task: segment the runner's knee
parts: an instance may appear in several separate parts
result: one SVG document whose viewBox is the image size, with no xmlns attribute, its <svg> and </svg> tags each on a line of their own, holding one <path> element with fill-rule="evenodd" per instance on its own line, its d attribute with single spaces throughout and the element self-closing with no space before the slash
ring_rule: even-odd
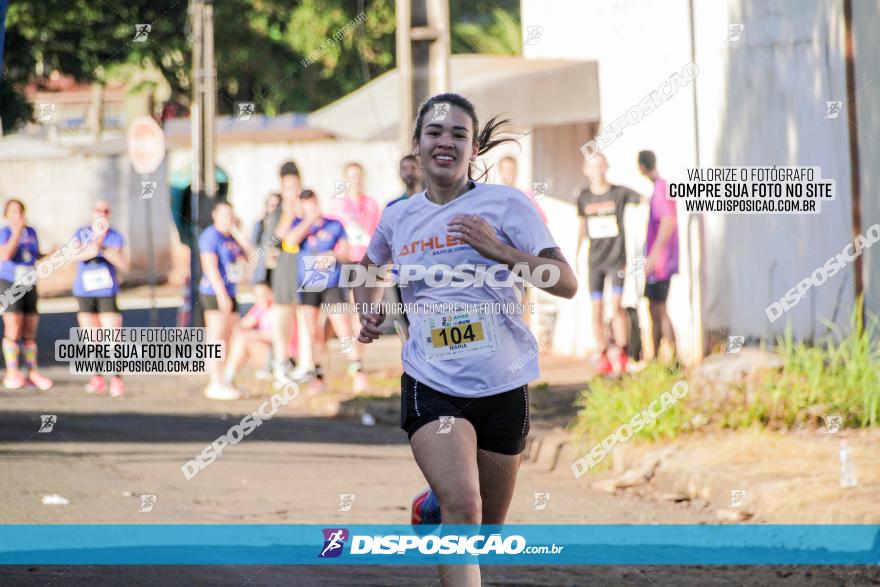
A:
<svg viewBox="0 0 880 587">
<path fill-rule="evenodd" d="M 478 491 L 459 492 L 455 495 L 444 500 L 444 496 L 439 494 L 444 523 L 469 524 L 480 524 L 482 516 L 482 501 Z"/>
</svg>

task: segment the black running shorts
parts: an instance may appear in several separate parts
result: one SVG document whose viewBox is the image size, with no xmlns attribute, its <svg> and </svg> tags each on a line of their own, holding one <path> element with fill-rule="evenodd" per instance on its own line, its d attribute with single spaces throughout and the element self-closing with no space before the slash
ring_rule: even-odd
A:
<svg viewBox="0 0 880 587">
<path fill-rule="evenodd" d="M 94 297 L 78 296 L 76 297 L 78 304 L 80 313 L 119 313 L 116 295 L 112 296 L 106 296 Z"/>
<path fill-rule="evenodd" d="M 478 448 L 488 451 L 508 455 L 517 455 L 524 451 L 530 426 L 528 403 L 528 385 L 494 395 L 477 398 L 452 396 L 436 390 L 404 373 L 401 382 L 401 427 L 407 432 L 410 439 L 418 429 L 431 422 L 450 416 L 467 420 L 476 430 Z M 450 422 L 454 427 L 454 420 Z"/>
</svg>

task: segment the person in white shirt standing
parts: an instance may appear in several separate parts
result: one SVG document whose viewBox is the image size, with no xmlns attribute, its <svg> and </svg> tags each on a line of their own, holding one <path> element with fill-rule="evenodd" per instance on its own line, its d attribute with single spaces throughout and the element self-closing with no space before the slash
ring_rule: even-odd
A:
<svg viewBox="0 0 880 587">
<path fill-rule="evenodd" d="M 402 427 L 408 434 L 415 459 L 439 501 L 443 524 L 502 524 L 506 518 L 529 428 L 528 383 L 539 377 L 535 340 L 520 314 L 492 311 L 496 304 L 508 307 L 522 301 L 522 282 L 510 275 L 536 276 L 531 282 L 551 294 L 572 299 L 577 290 L 577 279 L 529 199 L 517 190 L 505 186 L 477 183 L 471 179 L 476 158 L 498 145 L 514 139 L 495 136 L 503 122 L 493 117 L 481 129 L 473 105 L 460 95 L 449 93 L 431 97 L 419 110 L 413 140 L 413 153 L 420 158 L 428 188 L 385 210 L 361 264 L 366 267 L 390 263 L 399 266 L 403 302 L 419 310 L 410 315 L 410 335 L 403 348 Z M 354 291 L 361 313 L 360 341 L 370 343 L 382 335 L 383 308 L 369 305 L 381 299 L 381 287 L 361 286 Z M 479 567 L 446 565 L 439 569 L 443 585 L 480 585 Z M 456 268 L 452 275 L 474 278 L 457 282 L 434 280 L 436 268 Z M 434 312 L 433 304 L 461 306 L 462 310 Z M 537 280 L 543 269 L 556 279 Z"/>
</svg>

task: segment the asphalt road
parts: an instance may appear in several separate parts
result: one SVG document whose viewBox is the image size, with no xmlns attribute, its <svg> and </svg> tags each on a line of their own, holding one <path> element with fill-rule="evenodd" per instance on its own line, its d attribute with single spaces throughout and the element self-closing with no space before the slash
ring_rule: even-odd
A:
<svg viewBox="0 0 880 587">
<path fill-rule="evenodd" d="M 75 322 L 75 313 L 45 314 L 39 332 L 41 362 L 59 383 L 52 391 L 0 392 L 0 523 L 76 524 L 81 523 L 397 523 L 408 518 L 410 499 L 426 485 L 412 458 L 404 433 L 392 426 L 362 426 L 359 421 L 314 417 L 298 398 L 188 482 L 179 467 L 267 398 L 261 395 L 230 403 L 211 402 L 201 397 L 202 377 L 130 377 L 125 400 L 83 395 L 80 381 L 61 366 L 52 367 L 55 339 L 65 338 Z M 282 585 L 437 585 L 435 568 L 411 566 L 376 567 L 358 566 L 153 566 L 131 567 L 81 566 L 0 567 L 0 585 Z M 862 567 L 685 567 L 675 566 L 555 567 L 485 566 L 482 574 L 486 585 L 880 585 L 880 570 Z M 660 501 L 647 492 L 611 494 L 596 491 L 564 474 L 546 472 L 529 463 L 523 465 L 508 522 L 515 523 L 716 523 L 711 510 L 695 504 Z M 149 326 L 149 310 L 125 310 L 126 326 Z M 137 511 L 141 494 L 157 495 L 155 510 L 146 514 Z M 38 433 L 41 414 L 55 414 L 58 419 L 52 433 Z M 549 507 L 539 512 L 531 508 L 536 492 L 551 493 Z M 63 495 L 70 505 L 43 506 L 41 497 L 53 494 Z M 339 494 L 355 494 L 352 511 L 339 512 Z M 160 308 L 160 325 L 173 325 L 176 308 Z"/>
</svg>

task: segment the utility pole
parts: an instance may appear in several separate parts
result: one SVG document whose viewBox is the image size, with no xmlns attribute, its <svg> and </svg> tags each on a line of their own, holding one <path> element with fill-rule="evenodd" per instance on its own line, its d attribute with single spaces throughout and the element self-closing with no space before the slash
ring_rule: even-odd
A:
<svg viewBox="0 0 880 587">
<path fill-rule="evenodd" d="M 198 242 L 200 209 L 216 197 L 214 127 L 216 103 L 216 73 L 214 59 L 213 16 L 213 0 L 191 0 L 193 59 L 193 96 L 191 112 L 191 144 L 193 161 L 191 191 L 191 275 L 189 291 L 190 303 L 189 326 L 203 325 L 198 305 L 198 285 L 201 275 Z"/>
<path fill-rule="evenodd" d="M 397 32 L 396 37 L 397 67 L 400 78 L 400 109 L 399 140 L 401 153 L 409 153 L 411 149 L 413 127 L 418 108 L 429 96 L 449 91 L 449 69 L 450 37 L 448 0 L 397 0 L 396 5 Z"/>
</svg>

